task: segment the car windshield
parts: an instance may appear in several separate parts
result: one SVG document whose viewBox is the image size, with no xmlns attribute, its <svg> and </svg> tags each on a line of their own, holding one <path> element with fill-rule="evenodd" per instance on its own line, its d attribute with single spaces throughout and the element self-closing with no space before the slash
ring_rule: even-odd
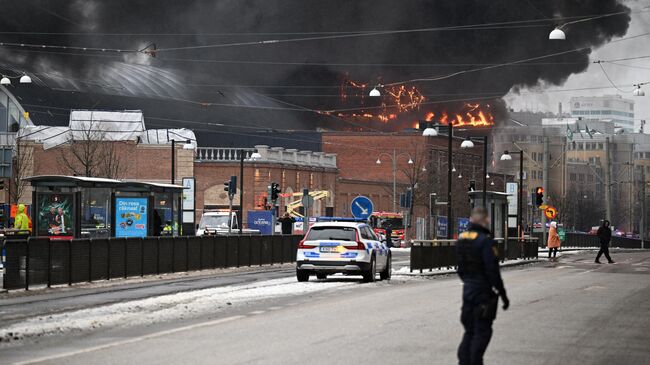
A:
<svg viewBox="0 0 650 365">
<path fill-rule="evenodd" d="M 394 230 L 403 228 L 403 219 L 401 218 L 380 218 L 378 223 L 378 228 L 385 228 L 389 227 Z"/>
<path fill-rule="evenodd" d="M 356 229 L 352 227 L 335 227 L 322 226 L 318 227 L 312 227 L 306 239 L 307 240 L 332 240 L 355 241 L 356 239 Z"/>
<path fill-rule="evenodd" d="M 207 227 L 214 228 L 218 228 L 223 227 L 228 228 L 229 218 L 227 215 L 219 216 L 208 216 L 204 215 L 201 220 L 199 227 L 203 229 Z"/>
</svg>

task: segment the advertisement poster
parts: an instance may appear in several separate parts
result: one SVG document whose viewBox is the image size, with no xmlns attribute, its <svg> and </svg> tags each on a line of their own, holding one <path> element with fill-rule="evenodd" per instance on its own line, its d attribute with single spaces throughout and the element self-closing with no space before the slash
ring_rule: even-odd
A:
<svg viewBox="0 0 650 365">
<path fill-rule="evenodd" d="M 469 223 L 469 219 L 467 218 L 458 218 L 458 233 L 466 232 L 468 229 Z"/>
<path fill-rule="evenodd" d="M 37 236 L 45 236 L 65 238 L 71 238 L 74 234 L 74 226 L 73 201 L 74 195 L 67 193 L 40 193 L 37 198 L 36 212 L 38 215 Z"/>
<path fill-rule="evenodd" d="M 147 216 L 148 198 L 116 198 L 115 203 L 116 210 L 115 213 L 115 237 L 147 237 Z"/>
<path fill-rule="evenodd" d="M 447 236 L 447 228 L 448 226 L 447 221 L 447 217 L 445 216 L 439 216 L 437 217 L 436 226 L 436 236 L 439 238 L 446 238 Z"/>
<path fill-rule="evenodd" d="M 269 235 L 273 234 L 273 212 L 269 210 L 264 211 L 248 211 L 248 224 L 249 228 L 259 230 L 262 235 Z"/>
</svg>

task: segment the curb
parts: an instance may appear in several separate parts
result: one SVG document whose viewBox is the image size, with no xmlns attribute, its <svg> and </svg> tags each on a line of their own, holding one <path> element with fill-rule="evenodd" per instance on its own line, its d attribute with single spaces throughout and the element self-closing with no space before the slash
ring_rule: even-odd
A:
<svg viewBox="0 0 650 365">
<path fill-rule="evenodd" d="M 458 271 L 454 269 L 448 269 L 440 270 L 434 269 L 431 271 L 424 271 L 421 273 L 417 270 L 410 272 L 393 272 L 392 276 L 436 276 L 443 275 L 454 274 Z M 510 261 L 508 262 L 502 263 L 498 266 L 501 268 L 513 267 L 542 262 L 544 261 L 538 258 L 538 259 Z"/>
</svg>

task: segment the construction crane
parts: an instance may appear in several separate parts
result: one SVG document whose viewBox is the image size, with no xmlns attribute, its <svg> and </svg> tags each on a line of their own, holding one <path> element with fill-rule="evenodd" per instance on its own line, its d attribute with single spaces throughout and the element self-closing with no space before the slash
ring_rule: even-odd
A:
<svg viewBox="0 0 650 365">
<path fill-rule="evenodd" d="M 280 197 L 287 198 L 294 198 L 299 197 L 298 199 L 291 202 L 286 205 L 287 209 L 287 213 L 294 217 L 305 217 L 298 212 L 298 208 L 302 205 L 303 192 L 298 192 L 296 193 L 288 193 L 280 194 Z M 323 190 L 319 191 L 310 191 L 309 194 L 314 200 L 314 201 L 323 199 L 329 197 L 330 193 L 328 192 L 330 191 Z"/>
</svg>

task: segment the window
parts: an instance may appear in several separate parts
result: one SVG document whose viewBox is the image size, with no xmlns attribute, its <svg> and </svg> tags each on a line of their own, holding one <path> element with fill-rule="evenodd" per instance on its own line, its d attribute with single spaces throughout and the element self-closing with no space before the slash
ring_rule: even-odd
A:
<svg viewBox="0 0 650 365">
<path fill-rule="evenodd" d="M 532 152 L 531 156 L 533 161 L 537 161 L 537 154 L 536 152 Z"/>
<path fill-rule="evenodd" d="M 533 181 L 535 179 L 537 179 L 537 172 L 538 171 L 534 170 L 532 172 L 532 177 Z"/>
<path fill-rule="evenodd" d="M 576 174 L 574 173 L 570 173 L 570 181 L 576 181 Z"/>
<path fill-rule="evenodd" d="M 307 237 L 306 241 L 317 240 L 332 240 L 355 241 L 356 239 L 356 228 L 350 227 L 319 226 L 311 228 Z"/>
<path fill-rule="evenodd" d="M 593 175 L 589 174 L 588 176 L 587 174 L 587 181 L 589 182 L 593 182 L 594 180 L 594 179 Z"/>
<path fill-rule="evenodd" d="M 8 105 L 9 100 L 7 95 L 1 91 L 0 92 L 0 132 L 4 132 L 7 131 Z"/>
<path fill-rule="evenodd" d="M 543 179 L 543 170 L 541 170 L 538 172 L 538 176 L 540 180 Z"/>
<path fill-rule="evenodd" d="M 585 179 L 585 175 L 583 174 L 579 174 L 578 179 L 579 182 L 583 182 Z"/>
</svg>

